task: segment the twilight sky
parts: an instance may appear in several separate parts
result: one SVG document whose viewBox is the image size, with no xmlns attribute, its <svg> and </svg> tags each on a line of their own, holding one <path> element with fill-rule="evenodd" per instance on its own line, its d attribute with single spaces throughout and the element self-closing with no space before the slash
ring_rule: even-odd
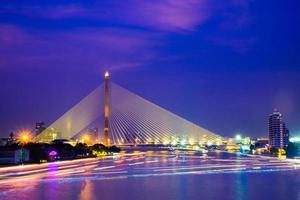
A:
<svg viewBox="0 0 300 200">
<path fill-rule="evenodd" d="M 296 13 L 300 5 L 298 0 L 277 1 L 271 0 L 155 0 L 105 0 L 97 1 L 85 0 L 72 2 L 51 0 L 38 1 L 0 0 L 0 136 L 6 136 L 11 131 L 33 128 L 36 121 L 45 121 L 48 125 L 103 82 L 104 70 L 110 70 L 113 81 L 155 103 L 199 125 L 224 136 L 231 136 L 237 132 L 253 136 L 267 136 L 267 117 L 274 108 L 278 108 L 284 115 L 292 134 L 300 132 L 300 15 Z"/>
</svg>

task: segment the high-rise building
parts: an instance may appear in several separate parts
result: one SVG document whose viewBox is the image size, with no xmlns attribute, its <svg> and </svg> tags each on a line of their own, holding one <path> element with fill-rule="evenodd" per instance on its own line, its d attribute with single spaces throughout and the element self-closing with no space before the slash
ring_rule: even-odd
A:
<svg viewBox="0 0 300 200">
<path fill-rule="evenodd" d="M 269 115 L 269 143 L 271 147 L 279 148 L 283 148 L 287 147 L 289 140 L 289 131 L 286 127 L 286 125 L 284 121 L 283 122 L 283 117 L 281 113 L 279 111 L 275 110 L 274 111 L 273 113 Z"/>
</svg>

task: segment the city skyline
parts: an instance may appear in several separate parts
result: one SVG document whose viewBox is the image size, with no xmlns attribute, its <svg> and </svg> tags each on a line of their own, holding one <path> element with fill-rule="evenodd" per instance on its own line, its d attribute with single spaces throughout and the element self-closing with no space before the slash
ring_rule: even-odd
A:
<svg viewBox="0 0 300 200">
<path fill-rule="evenodd" d="M 1 2 L 0 19 L 0 59 L 1 72 L 0 131 L 1 137 L 6 137 L 10 132 L 34 127 L 35 122 L 41 121 L 50 124 L 104 81 L 102 75 L 108 69 L 112 75 L 112 80 L 128 89 L 189 120 L 223 136 L 231 136 L 238 132 L 255 137 L 268 135 L 268 128 L 266 124 L 268 115 L 276 108 L 284 114 L 286 123 L 293 135 L 300 130 L 299 120 L 300 116 L 299 100 L 300 96 L 297 87 L 300 83 L 299 70 L 299 28 L 296 24 L 299 17 L 290 10 L 296 7 L 296 2 L 275 3 L 270 1 L 261 2 L 253 1 L 229 1 L 225 4 L 203 0 L 178 3 L 170 1 L 157 1 L 154 5 L 132 0 L 130 4 L 105 1 L 101 4 L 90 2 L 79 2 L 68 4 L 58 2 L 42 4 L 30 2 L 22 3 L 15 1 Z"/>
<path fill-rule="evenodd" d="M 19 199 L 58 199 L 109 200 L 113 199 L 148 200 L 171 199 L 186 200 L 201 199 L 218 200 L 247 199 L 252 200 L 269 199 L 273 200 L 300 199 L 300 50 L 299 1 L 243 0 L 79 0 L 72 1 L 50 0 L 0 0 L 0 199 L 14 200 Z"/>
</svg>

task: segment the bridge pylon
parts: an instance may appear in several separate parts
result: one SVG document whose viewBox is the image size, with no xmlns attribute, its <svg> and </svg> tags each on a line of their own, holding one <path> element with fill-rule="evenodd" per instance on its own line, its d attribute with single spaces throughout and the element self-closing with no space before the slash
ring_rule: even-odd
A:
<svg viewBox="0 0 300 200">
<path fill-rule="evenodd" d="M 104 144 L 105 146 L 109 146 L 109 114 L 110 110 L 109 103 L 109 76 L 110 78 L 109 72 L 106 71 L 105 76 L 105 97 L 104 114 Z"/>
</svg>

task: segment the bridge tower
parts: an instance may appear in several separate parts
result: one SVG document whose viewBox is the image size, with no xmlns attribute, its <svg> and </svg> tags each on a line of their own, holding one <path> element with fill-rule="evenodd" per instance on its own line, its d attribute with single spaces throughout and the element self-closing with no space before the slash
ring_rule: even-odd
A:
<svg viewBox="0 0 300 200">
<path fill-rule="evenodd" d="M 109 107 L 109 76 L 110 78 L 109 72 L 106 71 L 105 76 L 105 97 L 104 114 L 104 144 L 105 146 L 109 146 L 109 115 L 110 108 Z"/>
</svg>

